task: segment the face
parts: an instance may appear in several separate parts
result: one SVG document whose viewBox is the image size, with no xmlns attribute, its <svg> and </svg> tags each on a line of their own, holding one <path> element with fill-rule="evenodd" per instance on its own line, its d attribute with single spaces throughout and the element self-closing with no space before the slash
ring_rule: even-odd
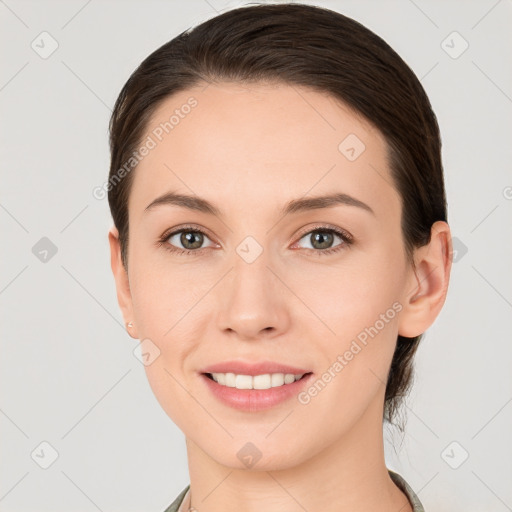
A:
<svg viewBox="0 0 512 512">
<path fill-rule="evenodd" d="M 331 97 L 307 89 L 285 85 L 242 85 L 225 83 L 182 91 L 163 102 L 149 122 L 144 139 L 151 148 L 136 167 L 129 203 L 129 236 L 128 269 L 129 292 L 120 300 L 128 321 L 134 321 L 133 332 L 150 354 L 145 369 L 153 391 L 162 407 L 188 438 L 219 463 L 232 467 L 242 467 L 239 449 L 260 452 L 259 468 L 276 470 L 299 464 L 349 435 L 369 415 L 380 425 L 386 380 L 403 314 L 402 306 L 411 290 L 411 270 L 406 261 L 400 225 L 401 213 L 400 198 L 391 181 L 383 135 Z M 176 200 L 148 205 L 168 193 L 191 197 L 196 202 Z M 306 375 L 296 382 L 283 384 L 281 374 Z M 248 384 L 270 389 L 240 389 Z M 205 373 L 219 373 L 217 383 Z M 229 373 L 250 376 L 230 378 Z M 271 375 L 251 380 L 251 375 Z M 331 200 L 312 200 L 329 195 Z"/>
</svg>

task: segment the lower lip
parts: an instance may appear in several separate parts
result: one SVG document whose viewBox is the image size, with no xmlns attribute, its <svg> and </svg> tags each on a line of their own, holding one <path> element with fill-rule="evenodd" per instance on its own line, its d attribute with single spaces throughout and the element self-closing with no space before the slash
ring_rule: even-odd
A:
<svg viewBox="0 0 512 512">
<path fill-rule="evenodd" d="M 223 403 L 235 409 L 252 412 L 266 410 L 285 402 L 295 396 L 306 386 L 313 374 L 309 373 L 302 378 L 290 384 L 286 384 L 281 386 L 263 390 L 249 389 L 239 389 L 232 387 L 224 386 L 219 384 L 204 374 L 200 375 L 213 394 Z"/>
</svg>

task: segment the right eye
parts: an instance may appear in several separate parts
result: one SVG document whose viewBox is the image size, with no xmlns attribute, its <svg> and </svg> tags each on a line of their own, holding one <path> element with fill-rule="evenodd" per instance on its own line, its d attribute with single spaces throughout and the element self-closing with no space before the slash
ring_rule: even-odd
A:
<svg viewBox="0 0 512 512">
<path fill-rule="evenodd" d="M 159 245 L 163 245 L 165 249 L 177 254 L 190 254 L 199 252 L 204 247 L 201 247 L 205 238 L 209 240 L 206 234 L 202 231 L 196 228 L 183 228 L 170 232 L 166 232 L 159 240 Z"/>
</svg>

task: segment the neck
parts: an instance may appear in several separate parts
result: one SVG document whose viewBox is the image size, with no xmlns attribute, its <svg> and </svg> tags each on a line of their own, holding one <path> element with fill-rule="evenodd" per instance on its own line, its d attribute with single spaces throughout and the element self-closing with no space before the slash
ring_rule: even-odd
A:
<svg viewBox="0 0 512 512">
<path fill-rule="evenodd" d="M 382 427 L 382 407 L 378 405 L 370 407 L 352 429 L 322 451 L 292 467 L 287 467 L 283 464 L 276 470 L 239 469 L 219 464 L 191 440 L 187 438 L 187 451 L 190 479 L 191 506 L 200 512 L 233 512 L 241 510 L 252 512 L 260 511 L 275 512 L 285 510 L 338 512 L 344 510 L 355 512 L 371 510 L 377 512 L 413 512 L 407 498 L 392 481 L 385 466 Z"/>
</svg>

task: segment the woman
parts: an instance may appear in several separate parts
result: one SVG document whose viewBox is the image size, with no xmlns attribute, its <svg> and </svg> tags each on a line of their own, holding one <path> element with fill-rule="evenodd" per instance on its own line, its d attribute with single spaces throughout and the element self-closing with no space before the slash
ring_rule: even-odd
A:
<svg viewBox="0 0 512 512">
<path fill-rule="evenodd" d="M 186 436 L 190 483 L 165 512 L 191 510 L 214 512 L 236 510 L 423 511 L 419 498 L 401 476 L 387 469 L 384 458 L 382 422 L 395 420 L 401 399 L 411 385 L 412 359 L 423 333 L 434 322 L 445 301 L 451 267 L 451 238 L 447 218 L 438 124 L 424 90 L 413 72 L 382 39 L 352 19 L 323 8 L 297 4 L 251 6 L 231 10 L 179 35 L 146 58 L 122 88 L 111 119 L 111 163 L 108 194 L 114 225 L 108 234 L 118 299 L 130 336 L 140 340 L 147 377 L 160 405 Z"/>
</svg>

